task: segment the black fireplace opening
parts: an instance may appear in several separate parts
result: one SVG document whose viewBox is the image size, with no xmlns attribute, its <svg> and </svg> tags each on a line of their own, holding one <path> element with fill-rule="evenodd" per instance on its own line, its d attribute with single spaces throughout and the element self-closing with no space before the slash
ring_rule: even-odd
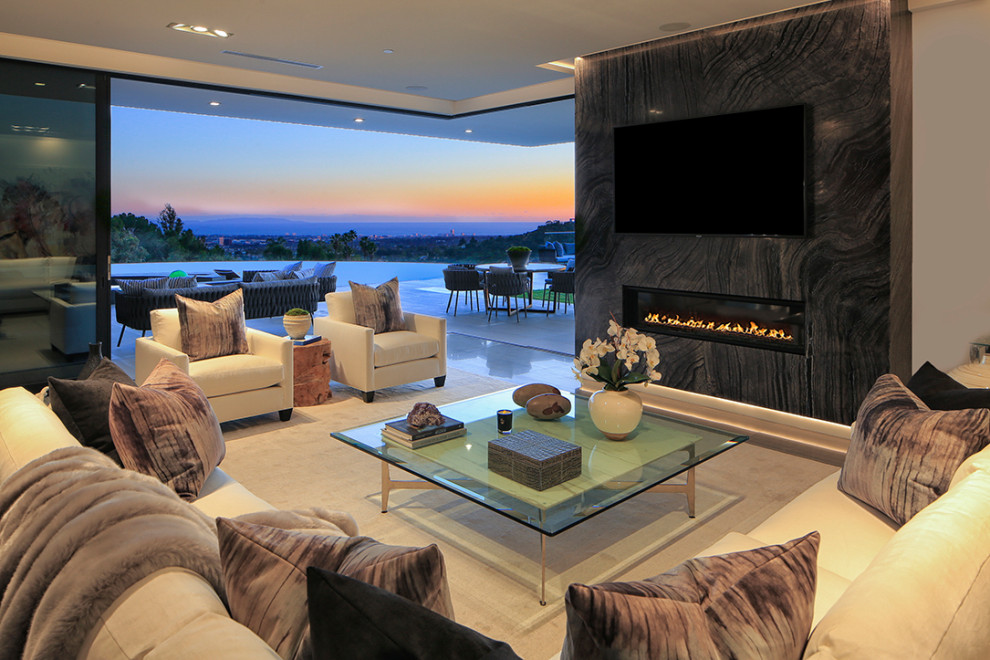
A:
<svg viewBox="0 0 990 660">
<path fill-rule="evenodd" d="M 623 323 L 642 331 L 733 344 L 800 354 L 806 354 L 805 302 L 680 291 L 629 286 L 623 286 Z"/>
</svg>

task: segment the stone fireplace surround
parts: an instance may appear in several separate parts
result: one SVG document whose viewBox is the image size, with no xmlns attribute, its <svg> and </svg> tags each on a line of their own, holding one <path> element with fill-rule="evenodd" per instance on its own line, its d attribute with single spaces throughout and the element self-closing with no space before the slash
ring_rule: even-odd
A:
<svg viewBox="0 0 990 660">
<path fill-rule="evenodd" d="M 910 18 L 905 1 L 836 0 L 581 58 L 576 68 L 576 212 L 578 232 L 576 343 L 605 334 L 609 317 L 634 326 L 623 305 L 623 286 L 720 296 L 804 303 L 804 351 L 792 352 L 656 332 L 664 386 L 843 424 L 851 423 L 865 394 L 882 372 L 910 376 L 911 217 L 910 172 Z M 612 127 L 804 103 L 810 115 L 808 189 L 812 196 L 807 235 L 799 238 L 739 237 L 615 233 L 613 207 L 614 175 Z M 663 196 L 678 193 L 657 188 L 657 209 L 643 209 L 644 225 L 663 212 Z"/>
</svg>

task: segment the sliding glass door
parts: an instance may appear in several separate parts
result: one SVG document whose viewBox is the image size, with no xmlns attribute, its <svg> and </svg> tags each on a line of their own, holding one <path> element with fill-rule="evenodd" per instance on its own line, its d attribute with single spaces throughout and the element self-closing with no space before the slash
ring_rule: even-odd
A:
<svg viewBox="0 0 990 660">
<path fill-rule="evenodd" d="M 108 229 L 105 209 L 106 177 L 100 173 L 107 168 L 102 153 L 107 152 L 108 115 L 100 102 L 105 93 L 105 76 L 92 72 L 0 59 L 0 275 L 0 387 L 43 384 L 48 375 L 71 377 L 77 373 L 93 342 L 107 342 L 109 326 L 109 288 L 107 284 Z"/>
</svg>

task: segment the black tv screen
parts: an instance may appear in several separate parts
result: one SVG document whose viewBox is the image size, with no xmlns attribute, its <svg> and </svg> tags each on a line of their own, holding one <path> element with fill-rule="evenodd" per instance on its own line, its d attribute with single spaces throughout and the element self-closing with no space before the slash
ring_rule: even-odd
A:
<svg viewBox="0 0 990 660">
<path fill-rule="evenodd" d="M 806 130 L 805 106 L 800 105 L 778 108 L 614 128 L 615 200 L 615 230 L 620 233 L 795 237 L 805 235 L 808 200 L 806 185 Z"/>
</svg>

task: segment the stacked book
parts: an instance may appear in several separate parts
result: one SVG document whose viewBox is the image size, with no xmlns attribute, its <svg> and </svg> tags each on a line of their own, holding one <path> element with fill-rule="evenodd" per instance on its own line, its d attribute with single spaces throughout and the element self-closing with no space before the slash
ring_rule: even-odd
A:
<svg viewBox="0 0 990 660">
<path fill-rule="evenodd" d="M 387 422 L 382 430 L 383 437 L 410 448 L 417 449 L 467 434 L 463 422 L 445 416 L 443 424 L 420 427 L 411 427 L 405 419 Z"/>
<path fill-rule="evenodd" d="M 291 339 L 293 346 L 302 346 L 311 344 L 321 340 L 323 336 L 319 335 L 307 335 L 301 339 Z"/>
</svg>

